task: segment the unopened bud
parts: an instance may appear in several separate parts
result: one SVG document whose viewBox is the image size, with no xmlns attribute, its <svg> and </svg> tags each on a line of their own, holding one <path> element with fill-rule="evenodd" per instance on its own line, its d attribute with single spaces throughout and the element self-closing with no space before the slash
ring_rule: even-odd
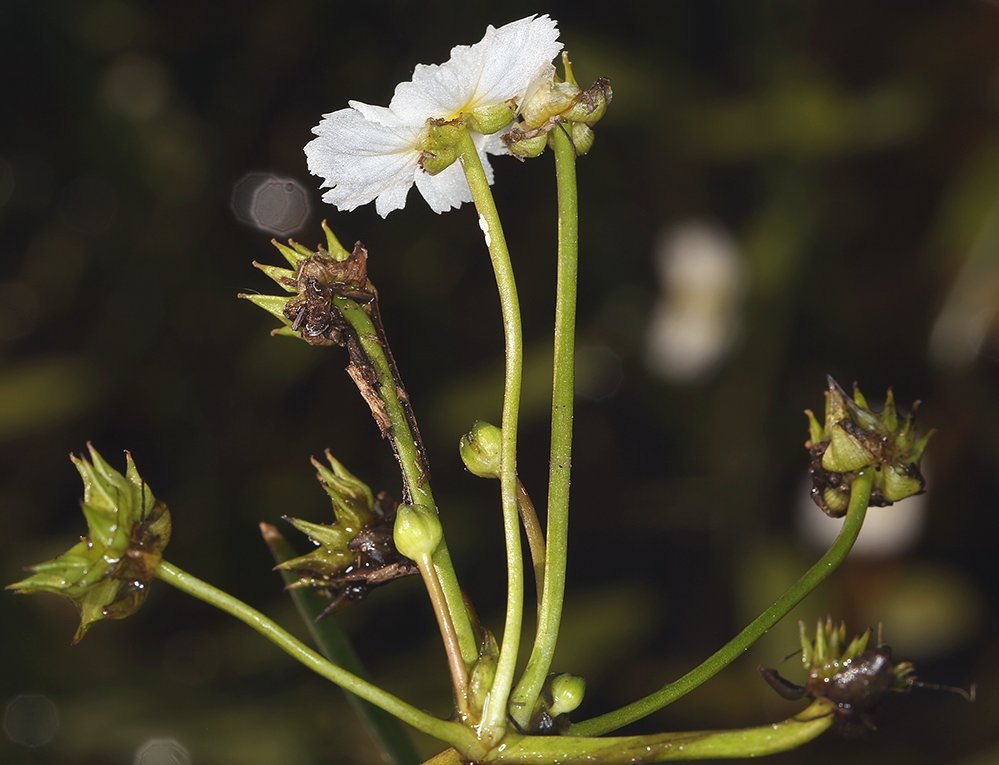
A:
<svg viewBox="0 0 999 765">
<path fill-rule="evenodd" d="M 402 504 L 398 508 L 393 531 L 393 538 L 398 552 L 409 559 L 418 562 L 434 554 L 442 539 L 443 533 L 440 521 L 432 509 L 422 505 L 408 505 Z"/>
<path fill-rule="evenodd" d="M 585 680 L 581 677 L 565 673 L 554 676 L 550 682 L 550 690 L 552 702 L 548 710 L 553 717 L 573 712 L 581 704 L 585 691 Z"/>
<path fill-rule="evenodd" d="M 469 432 L 460 438 L 459 449 L 462 460 L 470 472 L 477 476 L 485 478 L 499 478 L 501 469 L 502 447 L 502 430 L 496 426 L 483 421 L 476 421 Z"/>
</svg>

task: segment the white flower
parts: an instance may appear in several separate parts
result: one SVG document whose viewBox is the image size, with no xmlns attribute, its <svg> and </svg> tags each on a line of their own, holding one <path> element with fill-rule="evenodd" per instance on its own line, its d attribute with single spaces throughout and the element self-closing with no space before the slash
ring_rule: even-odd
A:
<svg viewBox="0 0 999 765">
<path fill-rule="evenodd" d="M 545 15 L 524 18 L 496 29 L 489 25 L 482 40 L 474 45 L 453 47 L 449 61 L 439 65 L 417 65 L 412 80 L 398 85 L 388 108 L 350 101 L 350 107 L 327 114 L 313 132 L 318 136 L 304 147 L 310 172 L 323 178 L 324 200 L 345 212 L 374 200 L 380 216 L 404 207 L 408 191 L 414 183 L 433 211 L 441 213 L 471 200 L 470 190 L 458 162 L 432 176 L 419 164 L 426 145 L 428 120 L 459 120 L 508 113 L 511 119 L 528 95 L 555 74 L 551 61 L 561 49 L 556 22 Z M 493 178 L 486 155 L 507 153 L 496 129 L 489 135 L 471 133 L 490 184 Z"/>
</svg>

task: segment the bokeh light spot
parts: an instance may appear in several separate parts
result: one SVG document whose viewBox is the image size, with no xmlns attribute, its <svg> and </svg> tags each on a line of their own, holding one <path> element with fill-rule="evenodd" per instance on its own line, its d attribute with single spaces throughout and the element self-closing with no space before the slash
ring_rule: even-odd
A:
<svg viewBox="0 0 999 765">
<path fill-rule="evenodd" d="M 3 721 L 3 730 L 9 740 L 20 745 L 33 748 L 46 745 L 56 736 L 60 723 L 58 709 L 55 703 L 45 695 L 36 693 L 24 693 L 16 696 L 8 702 L 4 710 Z"/>
<path fill-rule="evenodd" d="M 293 233 L 303 227 L 311 210 L 306 190 L 298 181 L 265 173 L 250 173 L 245 175 L 234 185 L 231 206 L 237 220 L 272 234 L 285 236 Z"/>
<path fill-rule="evenodd" d="M 171 738 L 149 739 L 137 749 L 134 765 L 190 765 L 191 761 L 188 751 L 180 742 Z"/>
</svg>

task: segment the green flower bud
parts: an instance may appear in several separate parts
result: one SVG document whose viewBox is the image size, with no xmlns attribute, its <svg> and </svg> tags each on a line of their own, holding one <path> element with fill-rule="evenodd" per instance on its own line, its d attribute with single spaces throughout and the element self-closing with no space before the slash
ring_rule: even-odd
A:
<svg viewBox="0 0 999 765">
<path fill-rule="evenodd" d="M 88 525 L 88 534 L 66 552 L 54 559 L 31 567 L 32 576 L 7 587 L 19 593 L 49 592 L 69 598 L 80 608 L 81 622 L 72 642 L 80 641 L 92 624 L 103 619 L 122 619 L 132 614 L 141 606 L 170 537 L 171 521 L 166 505 L 157 501 L 139 474 L 130 454 L 126 451 L 126 471 L 123 475 L 109 466 L 92 445 L 88 444 L 90 459 L 70 455 L 84 483 L 83 512 Z"/>
<path fill-rule="evenodd" d="M 579 676 L 563 673 L 551 677 L 549 689 L 552 701 L 548 709 L 549 713 L 552 717 L 573 712 L 581 704 L 585 691 L 585 680 Z"/>
<path fill-rule="evenodd" d="M 841 517 L 847 510 L 852 482 L 859 472 L 865 470 L 875 470 L 870 505 L 885 506 L 923 491 L 925 483 L 919 469 L 919 464 L 931 433 L 917 438 L 911 413 L 900 423 L 891 389 L 887 394 L 882 413 L 874 413 L 857 387 L 851 400 L 831 376 L 828 380 L 824 423 L 820 424 L 811 411 L 806 411 L 809 423 L 809 439 L 805 444 L 811 456 L 812 497 L 822 510 L 832 517 Z"/>
<path fill-rule="evenodd" d="M 502 443 L 502 430 L 496 426 L 483 421 L 476 421 L 469 432 L 462 436 L 459 443 L 459 449 L 460 455 L 467 469 L 475 475 L 484 478 L 499 478 L 501 467 Z"/>
<path fill-rule="evenodd" d="M 393 533 L 394 544 L 400 554 L 418 563 L 434 553 L 442 540 L 443 533 L 441 523 L 432 509 L 422 505 L 403 505 L 398 506 Z"/>
</svg>

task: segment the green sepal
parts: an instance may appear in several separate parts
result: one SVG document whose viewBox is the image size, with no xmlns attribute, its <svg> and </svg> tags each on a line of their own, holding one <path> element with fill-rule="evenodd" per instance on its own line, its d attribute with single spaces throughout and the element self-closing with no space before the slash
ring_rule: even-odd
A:
<svg viewBox="0 0 999 765">
<path fill-rule="evenodd" d="M 516 104 L 508 101 L 500 104 L 489 104 L 473 109 L 465 115 L 468 127 L 474 132 L 486 135 L 496 133 L 511 123 L 516 115 Z"/>
<path fill-rule="evenodd" d="M 461 134 L 467 129 L 462 120 L 454 121 L 436 120 L 430 119 L 427 124 L 427 128 L 421 147 L 419 162 L 421 168 L 431 176 L 436 175 L 452 165 L 458 158 L 458 146 Z"/>
<path fill-rule="evenodd" d="M 297 270 L 299 263 L 309 257 L 313 254 L 307 251 L 303 252 L 303 248 L 292 240 L 288 243 L 292 246 L 284 244 L 272 238 L 271 242 L 274 247 L 278 249 L 292 268 Z"/>
<path fill-rule="evenodd" d="M 317 472 L 317 478 L 331 499 L 338 524 L 355 532 L 374 523 L 374 497 L 371 488 L 348 471 L 344 465 L 333 457 L 330 451 L 326 449 L 325 456 L 330 465 L 330 469 L 313 457 L 311 461 Z"/>
<path fill-rule="evenodd" d="M 284 312 L 290 298 L 285 296 L 241 293 L 237 297 L 244 299 L 263 309 L 283 323 L 289 329 L 289 333 L 293 336 L 298 336 L 295 332 L 290 330 L 291 321 L 286 317 Z M 276 330 L 275 333 L 281 333 L 280 330 Z"/>
<path fill-rule="evenodd" d="M 320 223 L 326 237 L 326 246 L 327 254 L 334 260 L 340 262 L 347 260 L 351 255 L 351 251 L 346 249 L 337 238 L 325 219 Z"/>
<path fill-rule="evenodd" d="M 272 265 L 263 264 L 253 260 L 252 265 L 263 272 L 288 293 L 295 293 L 298 291 L 295 283 L 296 272 L 293 270 Z"/>
</svg>

